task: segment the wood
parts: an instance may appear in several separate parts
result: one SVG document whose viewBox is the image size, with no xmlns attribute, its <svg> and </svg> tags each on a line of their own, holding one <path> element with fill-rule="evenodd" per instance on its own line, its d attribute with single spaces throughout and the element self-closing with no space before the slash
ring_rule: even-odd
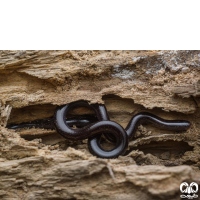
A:
<svg viewBox="0 0 200 200">
<path fill-rule="evenodd" d="M 0 199 L 23 199 L 27 200 L 40 199 L 133 199 L 147 200 L 160 199 L 180 199 L 179 186 L 184 181 L 200 183 L 200 175 L 199 171 L 200 161 L 200 51 L 0 51 L 0 195 Z M 166 119 L 183 119 L 188 120 L 192 123 L 192 127 L 184 133 L 179 133 L 161 130 L 150 125 L 140 126 L 133 141 L 129 142 L 129 150 L 126 155 L 113 160 L 97 159 L 88 152 L 87 145 L 87 140 L 75 142 L 63 139 L 56 131 L 39 129 L 24 129 L 16 131 L 5 129 L 6 125 L 13 123 L 17 124 L 34 120 L 47 118 L 52 116 L 57 105 L 61 105 L 82 99 L 94 103 L 104 103 L 107 108 L 110 118 L 125 127 L 133 115 L 142 111 L 147 111 Z M 75 114 L 93 113 L 91 110 L 79 108 L 71 112 Z"/>
</svg>

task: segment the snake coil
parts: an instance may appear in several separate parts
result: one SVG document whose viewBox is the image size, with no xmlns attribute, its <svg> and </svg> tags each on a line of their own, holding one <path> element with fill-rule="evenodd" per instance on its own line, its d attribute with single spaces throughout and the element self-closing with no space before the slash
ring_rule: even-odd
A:
<svg viewBox="0 0 200 200">
<path fill-rule="evenodd" d="M 90 152 L 94 155 L 101 158 L 115 158 L 119 156 L 124 154 L 128 146 L 128 141 L 132 139 L 139 125 L 143 124 L 150 123 L 160 128 L 169 130 L 180 131 L 184 131 L 188 129 L 191 125 L 189 121 L 181 120 L 165 120 L 154 115 L 150 113 L 145 112 L 139 113 L 132 117 L 132 118 L 125 129 L 120 125 L 116 122 L 110 121 L 106 108 L 103 104 L 93 104 L 89 105 L 87 101 L 78 101 L 66 105 L 57 107 L 54 116 L 54 124 L 57 132 L 67 139 L 76 140 L 88 139 L 88 147 Z M 93 109 L 97 117 L 98 121 L 90 124 L 84 127 L 77 129 L 73 129 L 67 124 L 66 117 L 69 111 L 77 106 L 82 107 L 88 107 Z M 115 143 L 115 147 L 111 150 L 105 150 L 101 147 L 100 143 L 101 135 L 104 134 L 107 139 Z"/>
<path fill-rule="evenodd" d="M 181 120 L 165 120 L 147 112 L 142 112 L 135 115 L 132 118 L 125 129 L 120 125 L 114 121 L 110 121 L 106 108 L 103 104 L 90 104 L 86 101 L 79 101 L 57 107 L 54 114 L 53 118 L 49 118 L 42 120 L 36 120 L 32 122 L 28 123 L 24 123 L 16 125 L 8 125 L 7 128 L 13 129 L 24 128 L 28 127 L 29 128 L 36 127 L 34 128 L 56 129 L 59 134 L 68 139 L 75 140 L 79 140 L 88 139 L 88 147 L 90 152 L 94 155 L 101 158 L 116 158 L 120 155 L 122 155 L 125 153 L 128 146 L 128 142 L 132 139 L 139 125 L 149 123 L 154 125 L 162 129 L 177 131 L 186 131 L 191 125 L 189 121 Z M 70 118 L 68 114 L 70 110 L 77 107 L 85 107 L 92 108 L 97 117 L 84 115 Z M 110 150 L 106 150 L 102 148 L 100 142 L 102 134 L 111 142 L 115 144 L 114 148 Z M 79 129 L 70 128 L 74 125 Z"/>
</svg>

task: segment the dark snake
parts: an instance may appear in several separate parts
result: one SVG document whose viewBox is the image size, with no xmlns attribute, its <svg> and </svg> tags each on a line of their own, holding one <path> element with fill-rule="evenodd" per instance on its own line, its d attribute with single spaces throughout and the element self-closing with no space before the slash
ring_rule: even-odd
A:
<svg viewBox="0 0 200 200">
<path fill-rule="evenodd" d="M 79 140 L 88 139 L 88 146 L 90 153 L 98 157 L 103 158 L 116 158 L 120 155 L 122 155 L 125 153 L 128 146 L 128 142 L 133 138 L 136 131 L 139 125 L 144 124 L 152 124 L 159 128 L 168 130 L 177 131 L 186 131 L 191 125 L 189 121 L 181 120 L 165 120 L 150 113 L 146 112 L 142 112 L 135 115 L 132 118 L 125 129 L 120 125 L 114 121 L 110 121 L 105 105 L 101 104 L 90 104 L 86 101 L 76 101 L 66 105 L 57 107 L 53 118 L 49 118 L 41 122 L 42 121 L 37 120 L 33 122 L 16 125 L 10 125 L 6 128 L 17 129 L 15 128 L 36 127 L 50 129 L 56 129 L 59 134 L 68 139 L 73 140 Z M 67 117 L 70 110 L 77 107 L 85 107 L 92 108 L 96 115 L 96 117 L 85 115 L 74 118 Z M 102 148 L 100 142 L 102 134 L 111 142 L 115 143 L 115 147 L 110 150 L 106 150 Z M 70 128 L 72 125 L 76 125 L 77 129 Z"/>
</svg>

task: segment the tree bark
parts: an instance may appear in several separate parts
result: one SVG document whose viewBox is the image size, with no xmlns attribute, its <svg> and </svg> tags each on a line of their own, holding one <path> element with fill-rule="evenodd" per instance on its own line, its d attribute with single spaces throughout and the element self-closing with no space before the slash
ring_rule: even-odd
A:
<svg viewBox="0 0 200 200">
<path fill-rule="evenodd" d="M 23 199 L 27 200 L 38 199 L 130 199 L 152 200 L 157 199 L 180 199 L 180 184 L 185 181 L 189 183 L 194 182 L 200 184 L 200 89 L 200 51 L 0 51 L 0 199 Z M 106 107 L 111 120 L 120 124 L 125 128 L 132 116 L 142 111 L 146 111 L 168 120 L 178 119 L 190 121 L 192 125 L 189 130 L 181 133 L 171 131 L 161 130 L 151 125 L 140 125 L 133 140 L 129 142 L 129 149 L 125 155 L 115 159 L 100 159 L 93 156 L 89 153 L 86 140 L 80 141 L 72 141 L 64 139 L 54 130 L 36 128 L 12 130 L 4 127 L 10 124 L 19 124 L 39 119 L 43 119 L 53 116 L 56 106 L 66 104 L 79 100 L 86 100 L 91 103 L 103 103 Z M 70 113 L 77 114 L 94 114 L 91 110 L 83 108 L 77 108 Z"/>
</svg>

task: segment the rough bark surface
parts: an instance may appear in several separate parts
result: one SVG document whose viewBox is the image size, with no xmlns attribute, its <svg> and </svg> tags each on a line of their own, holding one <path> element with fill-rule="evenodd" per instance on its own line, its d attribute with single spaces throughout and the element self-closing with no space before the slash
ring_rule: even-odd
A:
<svg viewBox="0 0 200 200">
<path fill-rule="evenodd" d="M 23 199 L 27 200 L 40 199 L 128 199 L 154 200 L 159 199 L 180 199 L 180 184 L 185 181 L 189 183 L 194 182 L 200 184 L 200 57 L 200 51 L 0 51 L 0 199 Z M 61 105 L 82 99 L 93 103 L 98 102 L 106 105 L 110 118 L 125 127 L 133 115 L 142 111 L 147 111 L 166 119 L 182 119 L 189 120 L 192 125 L 189 130 L 181 133 L 170 131 L 161 130 L 150 125 L 140 126 L 134 138 L 129 144 L 129 149 L 125 155 L 115 159 L 99 159 L 91 155 L 88 151 L 86 140 L 74 142 L 62 138 L 56 131 L 36 128 L 12 130 L 5 128 L 7 124 L 18 124 L 52 116 L 57 105 Z M 78 108 L 72 111 L 75 114 L 94 113 L 90 110 L 83 108 Z"/>
</svg>

